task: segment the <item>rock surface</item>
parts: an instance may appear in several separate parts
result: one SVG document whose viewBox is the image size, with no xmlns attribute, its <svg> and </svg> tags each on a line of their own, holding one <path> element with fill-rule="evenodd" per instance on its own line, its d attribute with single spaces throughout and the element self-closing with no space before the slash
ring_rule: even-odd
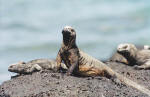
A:
<svg viewBox="0 0 150 97">
<path fill-rule="evenodd" d="M 132 97 L 149 97 L 133 88 L 128 86 L 115 84 L 113 81 L 104 77 L 84 77 L 86 78 L 80 77 L 68 76 L 60 74 L 61 73 L 53 73 L 49 71 L 44 71 L 42 72 L 36 72 L 32 74 L 28 75 L 23 75 L 15 77 L 8 81 L 6 81 L 0 85 L 0 97 L 25 97 L 23 96 L 30 97 Z M 108 63 L 111 68 L 125 76 L 150 89 L 150 70 L 135 70 L 131 67 L 120 63 L 112 62 L 108 62 Z"/>
</svg>

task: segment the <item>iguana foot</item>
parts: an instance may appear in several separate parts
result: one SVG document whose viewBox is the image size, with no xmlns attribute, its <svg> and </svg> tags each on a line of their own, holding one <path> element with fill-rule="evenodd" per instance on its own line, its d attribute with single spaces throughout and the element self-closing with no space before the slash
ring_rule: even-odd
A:
<svg viewBox="0 0 150 97">
<path fill-rule="evenodd" d="M 133 68 L 137 70 L 139 70 L 146 69 L 142 66 L 135 65 Z"/>
<path fill-rule="evenodd" d="M 120 86 L 124 86 L 124 84 L 115 76 L 114 75 L 111 79 L 113 83 L 114 82 L 116 85 Z"/>
</svg>

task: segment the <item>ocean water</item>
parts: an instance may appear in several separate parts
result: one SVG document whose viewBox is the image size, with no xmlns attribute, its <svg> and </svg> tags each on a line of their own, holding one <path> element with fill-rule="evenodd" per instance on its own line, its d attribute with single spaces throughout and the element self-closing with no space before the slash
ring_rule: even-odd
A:
<svg viewBox="0 0 150 97">
<path fill-rule="evenodd" d="M 150 0 L 0 0 L 0 83 L 9 79 L 14 74 L 7 71 L 8 66 L 13 63 L 20 61 L 28 61 L 39 58 L 50 58 L 55 59 L 58 51 L 60 47 L 62 41 L 62 37 L 61 32 L 64 26 L 69 25 L 75 28 L 77 33 L 77 44 L 79 48 L 91 55 L 101 60 L 109 58 L 114 50 L 115 50 L 118 44 L 127 42 L 136 44 L 141 45 L 147 44 L 150 45 Z"/>
</svg>

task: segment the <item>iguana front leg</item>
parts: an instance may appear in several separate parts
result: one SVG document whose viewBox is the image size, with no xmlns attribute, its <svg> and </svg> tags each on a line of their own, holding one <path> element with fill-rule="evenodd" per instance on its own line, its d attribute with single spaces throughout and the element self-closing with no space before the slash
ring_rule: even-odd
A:
<svg viewBox="0 0 150 97">
<path fill-rule="evenodd" d="M 150 60 L 148 61 L 142 65 L 140 66 L 135 65 L 137 66 L 134 66 L 135 69 L 146 69 L 144 70 L 149 69 L 150 69 Z"/>
<path fill-rule="evenodd" d="M 56 58 L 57 66 L 57 70 L 59 70 L 61 66 L 62 59 L 60 53 L 61 55 L 61 48 L 58 53 Z"/>
<path fill-rule="evenodd" d="M 78 56 L 72 55 L 71 57 L 73 58 L 70 58 L 70 62 L 71 66 L 69 68 L 67 72 L 67 75 L 71 75 L 73 73 L 78 71 Z"/>
</svg>

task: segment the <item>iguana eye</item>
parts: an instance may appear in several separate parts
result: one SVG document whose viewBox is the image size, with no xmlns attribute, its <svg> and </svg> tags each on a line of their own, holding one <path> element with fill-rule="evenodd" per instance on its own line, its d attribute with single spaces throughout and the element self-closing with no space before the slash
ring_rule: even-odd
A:
<svg viewBox="0 0 150 97">
<path fill-rule="evenodd" d="M 76 30 L 72 29 L 71 28 L 71 32 L 74 32 Z"/>
<path fill-rule="evenodd" d="M 13 68 L 12 64 L 9 68 Z"/>
</svg>

